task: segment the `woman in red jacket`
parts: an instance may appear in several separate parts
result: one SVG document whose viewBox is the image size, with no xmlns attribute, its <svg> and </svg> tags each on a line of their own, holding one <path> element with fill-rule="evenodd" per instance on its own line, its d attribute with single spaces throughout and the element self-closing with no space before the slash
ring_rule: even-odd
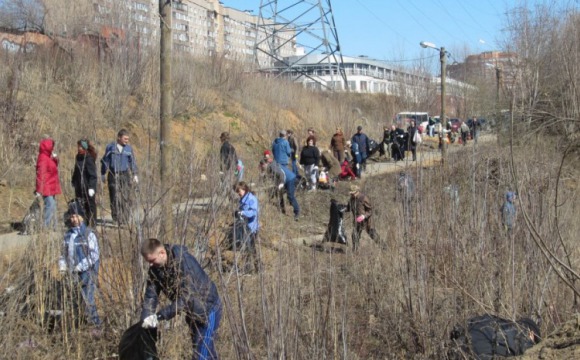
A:
<svg viewBox="0 0 580 360">
<path fill-rule="evenodd" d="M 53 228 L 57 223 L 53 220 L 56 210 L 56 201 L 55 196 L 61 193 L 58 171 L 58 159 L 56 153 L 54 152 L 55 142 L 50 138 L 45 138 L 40 143 L 38 156 L 36 166 L 36 196 L 42 196 L 44 200 L 44 224 L 46 227 L 50 226 L 52 221 Z"/>
</svg>

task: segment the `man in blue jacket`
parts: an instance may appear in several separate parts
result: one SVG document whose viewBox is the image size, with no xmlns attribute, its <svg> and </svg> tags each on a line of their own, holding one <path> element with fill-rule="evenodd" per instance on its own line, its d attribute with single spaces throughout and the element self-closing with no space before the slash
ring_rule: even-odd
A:
<svg viewBox="0 0 580 360">
<path fill-rule="evenodd" d="M 267 166 L 266 172 L 274 181 L 276 194 L 279 198 L 280 207 L 283 214 L 285 214 L 285 204 L 283 195 L 283 191 L 286 191 L 287 198 L 293 208 L 295 222 L 299 220 L 300 209 L 295 196 L 295 191 L 296 183 L 295 185 L 296 175 L 291 170 L 284 166 L 283 166 L 276 162 L 272 162 Z"/>
<path fill-rule="evenodd" d="M 186 246 L 162 244 L 158 239 L 148 239 L 142 244 L 141 253 L 150 266 L 146 289 L 142 307 L 141 319 L 143 328 L 153 328 L 157 327 L 159 320 L 169 320 L 175 317 L 179 311 L 185 313 L 185 319 L 191 331 L 194 348 L 194 354 L 193 359 L 218 359 L 214 344 L 214 335 L 220 324 L 222 308 L 220 299 L 216 287 L 197 261 L 187 250 Z M 156 312 L 159 296 L 162 291 L 171 302 L 171 303 Z"/>
<path fill-rule="evenodd" d="M 357 128 L 357 133 L 352 136 L 351 142 L 354 149 L 358 144 L 358 151 L 360 155 L 360 162 L 355 157 L 355 161 L 357 162 L 357 177 L 361 177 L 363 171 L 366 166 L 366 160 L 368 156 L 369 144 L 369 138 L 362 131 L 362 126 L 359 125 Z"/>
<path fill-rule="evenodd" d="M 279 132 L 279 137 L 274 140 L 272 146 L 272 153 L 275 161 L 283 167 L 287 167 L 292 154 L 292 150 L 288 141 L 286 138 L 287 133 L 284 129 Z"/>
<path fill-rule="evenodd" d="M 138 184 L 137 167 L 134 151 L 129 143 L 129 132 L 122 128 L 117 135 L 117 140 L 107 145 L 101 163 L 101 178 L 103 182 L 107 181 L 109 191 L 111 214 L 114 222 L 124 223 L 128 222 L 131 205 L 131 196 L 132 184 Z"/>
</svg>

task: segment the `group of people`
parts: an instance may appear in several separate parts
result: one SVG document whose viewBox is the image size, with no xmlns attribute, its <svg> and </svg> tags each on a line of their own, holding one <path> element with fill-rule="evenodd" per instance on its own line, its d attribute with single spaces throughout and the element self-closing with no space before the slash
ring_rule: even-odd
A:
<svg viewBox="0 0 580 360">
<path fill-rule="evenodd" d="M 101 181 L 107 183 L 109 194 L 111 214 L 113 221 L 120 224 L 126 223 L 130 215 L 132 186 L 138 183 L 137 166 L 134 152 L 129 142 L 129 134 L 127 130 L 123 129 L 118 132 L 116 141 L 111 143 L 106 146 L 104 155 L 101 160 Z M 71 184 L 74 189 L 75 199 L 81 204 L 86 215 L 87 224 L 94 227 L 97 219 L 97 208 L 96 199 L 98 176 L 96 163 L 97 159 L 97 152 L 93 143 L 85 137 L 77 141 L 77 148 L 71 180 Z M 38 158 L 36 164 L 36 177 L 35 196 L 43 198 L 44 204 L 43 225 L 48 228 L 55 229 L 57 224 L 56 215 L 57 202 L 55 197 L 62 193 L 58 168 L 59 159 L 55 149 L 56 145 L 54 140 L 48 136 L 40 141 Z"/>
<path fill-rule="evenodd" d="M 420 142 L 421 132 L 419 128 L 417 128 L 415 120 L 410 120 L 406 130 L 401 127 L 397 127 L 396 125 L 391 125 L 391 127 L 385 126 L 383 133 L 382 145 L 379 149 L 380 155 L 383 156 L 387 155 L 390 158 L 395 161 L 401 161 L 405 159 L 405 154 L 408 150 L 412 155 L 412 161 L 416 161 L 417 157 L 416 152 L 418 146 Z"/>
<path fill-rule="evenodd" d="M 182 311 L 190 329 L 194 346 L 194 359 L 217 359 L 213 336 L 220 324 L 222 307 L 217 288 L 185 246 L 165 244 L 153 238 L 142 243 L 141 254 L 150 266 L 142 308 L 141 321 L 144 328 L 158 327 L 159 321 L 172 319 Z M 63 241 L 62 255 L 59 261 L 61 271 L 73 277 L 80 288 L 85 305 L 87 320 L 99 330 L 102 323 L 97 311 L 95 300 L 100 261 L 97 235 L 93 230 L 97 211 L 95 199 L 97 184 L 96 149 L 90 141 L 84 138 L 77 141 L 77 153 L 71 181 L 75 190 L 75 200 L 70 202 L 65 217 L 67 228 Z M 301 150 L 292 131 L 281 130 L 269 149 L 264 151 L 259 172 L 274 182 L 274 188 L 280 202 L 281 211 L 285 212 L 284 192 L 292 208 L 295 220 L 299 220 L 300 208 L 295 196 L 297 170 L 302 166 L 311 186 L 315 188 L 321 156 L 314 131 L 309 128 L 309 134 Z M 116 141 L 107 146 L 101 162 L 101 178 L 108 183 L 113 219 L 120 223 L 127 220 L 127 207 L 131 204 L 126 192 L 138 181 L 135 155 L 129 143 L 129 133 L 125 130 L 119 130 Z M 259 270 L 256 248 L 260 226 L 258 200 L 248 183 L 242 181 L 243 165 L 229 141 L 229 132 L 221 133 L 220 169 L 225 178 L 233 181 L 233 191 L 240 197 L 234 216 L 243 219 L 248 238 L 246 245 L 247 253 L 252 256 L 255 270 Z M 36 193 L 45 199 L 45 225 L 50 226 L 56 209 L 55 196 L 61 193 L 58 177 L 58 160 L 53 139 L 47 138 L 41 141 L 37 166 Z M 380 237 L 374 226 L 372 205 L 368 196 L 362 192 L 358 185 L 351 185 L 349 200 L 343 210 L 352 212 L 354 226 L 352 236 L 353 250 L 358 251 L 361 233 L 365 230 L 373 241 L 382 246 Z M 369 139 L 359 126 L 350 141 L 345 140 L 342 129 L 338 128 L 329 145 L 333 155 L 341 165 L 351 158 L 355 165 L 355 177 L 360 177 L 370 150 Z M 389 148 L 394 159 L 404 158 L 404 151 L 411 151 L 415 161 L 414 136 L 418 130 L 412 120 L 406 132 L 398 127 L 384 128 L 383 151 Z M 408 212 L 415 189 L 412 178 L 402 171 L 398 180 L 399 194 Z M 502 208 L 502 221 L 507 231 L 511 232 L 515 216 L 514 193 L 509 192 Z M 157 311 L 159 297 L 163 291 L 171 303 Z"/>
</svg>

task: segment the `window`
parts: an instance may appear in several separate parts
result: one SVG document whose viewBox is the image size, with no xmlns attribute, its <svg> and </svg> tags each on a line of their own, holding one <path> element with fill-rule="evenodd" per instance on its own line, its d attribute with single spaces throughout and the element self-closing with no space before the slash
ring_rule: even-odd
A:
<svg viewBox="0 0 580 360">
<path fill-rule="evenodd" d="M 176 23 L 174 26 L 175 31 L 176 30 L 183 31 L 188 31 L 188 25 L 186 24 L 180 23 Z"/>
<path fill-rule="evenodd" d="M 188 10 L 187 5 L 187 4 L 180 2 L 173 2 L 173 7 L 176 9 L 187 13 Z"/>
</svg>

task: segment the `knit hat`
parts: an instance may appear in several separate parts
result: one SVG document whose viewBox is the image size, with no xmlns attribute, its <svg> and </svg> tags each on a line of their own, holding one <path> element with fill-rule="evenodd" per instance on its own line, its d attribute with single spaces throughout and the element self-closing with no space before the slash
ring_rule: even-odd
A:
<svg viewBox="0 0 580 360">
<path fill-rule="evenodd" d="M 271 154 L 270 150 L 265 150 L 263 153 L 264 158 L 266 156 L 271 156 Z"/>
<path fill-rule="evenodd" d="M 84 209 L 83 207 L 78 200 L 73 200 L 69 202 L 67 211 L 65 214 L 65 218 L 67 218 L 75 214 L 81 216 L 83 219 L 86 218 Z"/>
<path fill-rule="evenodd" d="M 287 134 L 286 130 L 280 130 L 279 135 L 282 136 L 286 136 Z"/>
<path fill-rule="evenodd" d="M 357 126 L 357 131 L 361 131 L 363 129 L 361 125 Z"/>
</svg>

